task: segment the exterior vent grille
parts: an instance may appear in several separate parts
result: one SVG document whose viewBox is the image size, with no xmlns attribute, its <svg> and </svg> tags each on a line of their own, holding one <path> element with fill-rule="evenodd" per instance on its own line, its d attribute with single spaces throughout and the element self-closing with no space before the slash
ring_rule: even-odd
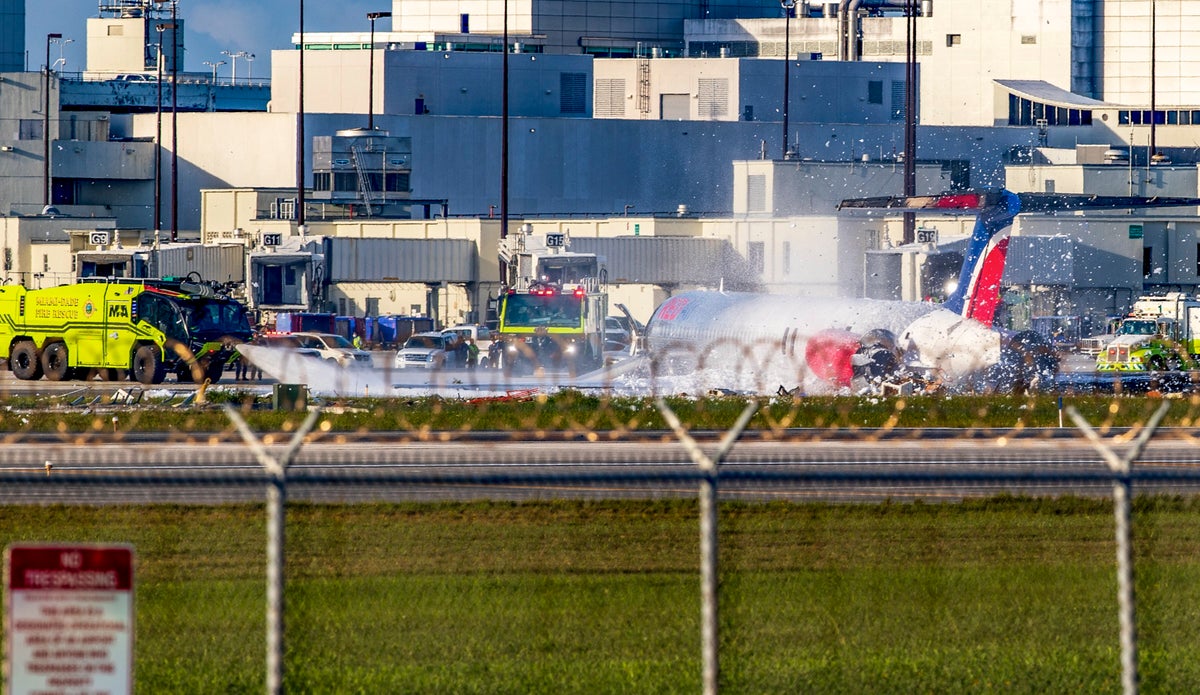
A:
<svg viewBox="0 0 1200 695">
<path fill-rule="evenodd" d="M 594 116 L 598 118 L 619 118 L 625 115 L 626 90 L 625 86 L 626 82 L 623 78 L 602 78 L 596 80 Z"/>
<path fill-rule="evenodd" d="M 583 73 L 560 73 L 560 112 L 564 114 L 586 114 L 586 91 L 587 75 Z"/>
<path fill-rule="evenodd" d="M 727 79 L 709 78 L 700 78 L 699 82 L 698 97 L 698 119 L 712 119 L 727 116 L 729 108 L 729 88 Z"/>
</svg>

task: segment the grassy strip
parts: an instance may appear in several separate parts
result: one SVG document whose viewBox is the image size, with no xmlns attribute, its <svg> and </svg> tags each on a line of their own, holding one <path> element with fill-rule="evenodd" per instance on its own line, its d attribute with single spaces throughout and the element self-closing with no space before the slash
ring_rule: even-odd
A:
<svg viewBox="0 0 1200 695">
<path fill-rule="evenodd" d="M 612 398 L 569 391 L 525 401 L 494 401 L 478 403 L 432 397 L 416 399 L 351 399 L 331 401 L 320 426 L 325 433 L 364 435 L 379 431 L 411 432 L 415 438 L 437 432 L 509 431 L 536 434 L 561 431 L 617 438 L 625 432 L 668 428 L 650 399 Z M 824 397 L 763 399 L 763 406 L 750 423 L 749 429 L 780 433 L 789 427 L 852 431 L 870 428 L 1013 428 L 1058 427 L 1059 421 L 1058 396 L 1035 396 L 925 396 L 904 398 Z M 85 412 L 65 407 L 49 407 L 50 401 L 25 397 L 0 400 L 0 433 L 59 432 L 66 437 L 114 431 L 113 412 Z M 114 428 L 119 432 L 164 431 L 181 433 L 230 430 L 229 418 L 216 406 L 196 407 L 183 411 L 151 405 L 123 409 Z M 1156 399 L 1124 397 L 1078 396 L 1064 399 L 1097 427 L 1128 427 L 1144 423 L 1163 401 Z M 677 398 L 668 398 L 669 405 L 691 429 L 727 430 L 745 406 L 745 397 Z M 241 406 L 251 425 L 260 430 L 289 432 L 299 425 L 304 414 L 266 410 L 261 399 L 235 392 L 219 392 L 210 396 L 214 404 L 225 402 Z M 1169 427 L 1190 427 L 1200 423 L 1200 397 L 1174 398 L 1163 424 Z"/>
<path fill-rule="evenodd" d="M 695 504 L 689 501 L 351 505 L 294 505 L 288 510 L 288 685 L 293 692 L 533 693 L 586 692 L 694 692 L 699 689 L 698 533 Z M 1102 501 L 998 498 L 950 505 L 724 504 L 721 511 L 722 686 L 730 692 L 1117 692 L 1119 675 L 1111 508 Z M 138 549 L 137 682 L 142 692 L 257 692 L 264 681 L 264 513 L 262 507 L 7 507 L 0 523 L 0 541 L 130 541 Z M 1139 498 L 1135 516 L 1142 673 L 1146 692 L 1200 692 L 1200 577 L 1198 501 Z"/>
</svg>

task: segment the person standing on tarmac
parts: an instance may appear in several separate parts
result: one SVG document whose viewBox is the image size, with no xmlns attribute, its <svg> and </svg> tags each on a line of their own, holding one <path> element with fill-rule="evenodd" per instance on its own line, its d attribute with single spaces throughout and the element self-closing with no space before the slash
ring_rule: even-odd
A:
<svg viewBox="0 0 1200 695">
<path fill-rule="evenodd" d="M 472 338 L 467 340 L 467 363 L 466 365 L 468 369 L 474 369 L 478 363 L 479 349 L 474 339 Z"/>
<path fill-rule="evenodd" d="M 235 372 L 235 380 L 241 381 L 248 379 L 248 366 L 245 357 L 239 353 L 236 353 L 233 359 Z"/>
</svg>

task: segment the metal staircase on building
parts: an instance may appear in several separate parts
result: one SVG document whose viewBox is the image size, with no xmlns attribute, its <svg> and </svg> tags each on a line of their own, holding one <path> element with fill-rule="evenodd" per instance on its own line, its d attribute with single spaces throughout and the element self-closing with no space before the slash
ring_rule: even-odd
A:
<svg viewBox="0 0 1200 695">
<path fill-rule="evenodd" d="M 650 113 L 650 59 L 639 58 L 638 63 L 638 76 L 639 80 L 638 89 L 638 107 L 642 118 L 646 118 Z"/>
<path fill-rule="evenodd" d="M 372 198 L 373 192 L 370 185 L 370 178 L 364 170 L 363 161 L 364 160 L 363 149 L 357 145 L 353 145 L 351 149 L 358 182 L 358 190 L 360 198 L 363 203 L 365 214 L 368 217 L 372 215 Z"/>
</svg>

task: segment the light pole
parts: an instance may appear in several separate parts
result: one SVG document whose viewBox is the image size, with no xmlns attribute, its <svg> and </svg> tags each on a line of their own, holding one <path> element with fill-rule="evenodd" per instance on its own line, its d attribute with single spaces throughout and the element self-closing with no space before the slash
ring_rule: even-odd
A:
<svg viewBox="0 0 1200 695">
<path fill-rule="evenodd" d="M 178 186 L 177 105 L 178 43 L 177 0 L 152 0 L 156 4 L 170 3 L 170 21 L 168 26 L 172 27 L 171 34 L 171 122 L 172 126 L 171 161 L 171 228 L 170 241 L 176 241 L 178 230 Z"/>
<path fill-rule="evenodd" d="M 65 72 L 67 60 L 64 55 L 64 51 L 65 45 L 74 42 L 74 39 L 66 38 L 55 41 L 59 46 L 59 58 L 55 61 L 54 65 L 61 65 L 61 71 Z"/>
<path fill-rule="evenodd" d="M 161 229 L 161 200 L 162 178 L 161 164 L 162 134 L 162 107 L 163 103 L 162 84 L 164 58 L 163 51 L 163 33 L 167 30 L 175 31 L 175 24 L 158 23 L 155 28 L 158 33 L 158 47 L 156 64 L 157 78 L 156 132 L 155 145 L 155 168 L 154 214 L 155 244 L 157 246 Z"/>
<path fill-rule="evenodd" d="M 782 112 L 783 126 L 782 160 L 788 159 L 789 121 L 790 81 L 790 19 L 796 4 L 796 0 L 780 0 L 785 16 L 785 30 L 784 71 L 784 95 Z"/>
<path fill-rule="evenodd" d="M 304 59 L 305 55 L 304 46 L 305 41 L 304 30 L 304 0 L 299 0 L 299 36 L 300 40 L 298 70 L 299 77 L 298 84 L 298 108 L 296 169 L 297 187 L 297 222 L 299 236 L 305 236 L 305 199 L 304 176 L 305 133 L 304 122 L 305 115 L 304 104 Z"/>
<path fill-rule="evenodd" d="M 388 11 L 367 12 L 367 17 L 370 21 L 369 71 L 368 99 L 369 103 L 368 108 L 368 130 L 373 132 L 374 128 L 373 122 L 374 106 L 374 66 L 375 44 L 375 23 L 377 19 L 392 16 L 392 12 Z"/>
<path fill-rule="evenodd" d="M 50 137 L 50 121 L 49 117 L 50 107 L 50 76 L 51 72 L 50 53 L 50 44 L 54 40 L 63 38 L 61 33 L 48 33 L 46 41 L 46 56 L 44 82 L 43 127 L 43 208 L 50 205 L 50 171 L 49 167 L 50 151 L 49 147 Z"/>
<path fill-rule="evenodd" d="M 228 51 L 221 51 L 221 54 L 230 58 L 231 64 L 231 79 L 233 84 L 237 83 L 236 72 L 237 58 L 243 58 L 249 60 L 253 59 L 253 55 L 245 51 L 238 51 L 234 52 Z"/>
<path fill-rule="evenodd" d="M 249 82 L 252 78 L 252 63 L 256 56 L 252 53 L 251 53 L 244 56 L 247 64 L 246 75 L 246 80 Z"/>
<path fill-rule="evenodd" d="M 508 235 L 509 203 L 509 184 L 508 180 L 509 166 L 509 103 L 508 26 L 508 0 L 504 0 L 502 5 L 503 17 L 502 28 L 502 117 L 501 121 L 502 129 L 500 186 L 501 190 L 501 217 L 499 237 L 503 241 Z M 506 288 L 508 280 L 507 273 L 507 264 L 501 261 L 499 267 L 499 275 L 501 286 Z"/>
<path fill-rule="evenodd" d="M 916 149 L 917 61 L 917 11 L 916 0 L 907 0 L 905 8 L 906 24 L 905 128 L 903 175 L 904 196 L 914 196 L 916 191 Z M 915 242 L 915 213 L 906 211 L 903 215 L 903 244 L 911 244 Z"/>
<path fill-rule="evenodd" d="M 178 111 L 177 107 L 178 41 L 178 29 L 173 29 L 171 35 L 172 42 L 171 61 L 171 81 L 172 117 L 171 122 L 172 134 L 171 171 L 171 225 L 170 242 L 176 242 L 178 230 L 178 152 L 177 135 L 178 131 L 177 120 Z M 177 28 L 176 4 L 175 0 L 170 0 L 171 10 L 171 24 Z"/>
<path fill-rule="evenodd" d="M 226 64 L 226 61 L 215 61 L 217 62 L 204 61 L 203 65 L 211 67 L 212 71 L 212 76 L 211 81 L 215 84 L 217 80 L 217 73 L 219 66 Z"/>
</svg>

